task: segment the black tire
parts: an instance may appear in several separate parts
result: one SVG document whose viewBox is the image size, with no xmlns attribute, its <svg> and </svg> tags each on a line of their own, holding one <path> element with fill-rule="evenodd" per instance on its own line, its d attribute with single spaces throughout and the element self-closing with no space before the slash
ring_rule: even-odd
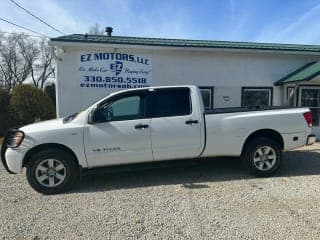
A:
<svg viewBox="0 0 320 240">
<path fill-rule="evenodd" d="M 261 137 L 253 140 L 247 145 L 243 155 L 242 160 L 244 165 L 250 172 L 256 176 L 265 177 L 273 175 L 280 167 L 282 160 L 282 151 L 279 143 L 271 139 Z"/>
<path fill-rule="evenodd" d="M 37 153 L 31 158 L 27 167 L 26 175 L 29 183 L 31 187 L 35 190 L 40 193 L 47 194 L 55 194 L 59 193 L 64 192 L 70 189 L 78 179 L 79 175 L 79 168 L 75 158 L 67 152 L 60 149 L 47 149 L 41 151 Z M 52 164 L 53 167 L 50 168 L 49 164 Z M 47 163 L 47 172 L 45 169 Z"/>
</svg>

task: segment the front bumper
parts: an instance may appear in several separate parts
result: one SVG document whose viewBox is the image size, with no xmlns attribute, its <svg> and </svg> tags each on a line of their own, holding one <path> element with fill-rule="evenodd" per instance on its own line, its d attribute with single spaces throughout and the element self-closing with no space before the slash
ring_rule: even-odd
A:
<svg viewBox="0 0 320 240">
<path fill-rule="evenodd" d="M 23 162 L 24 154 L 21 150 L 8 148 L 5 154 L 6 162 L 8 169 L 7 171 L 12 174 L 21 173 L 22 173 L 23 167 L 22 168 Z"/>
<path fill-rule="evenodd" d="M 311 134 L 311 136 L 310 134 L 307 138 L 307 145 L 311 145 L 315 143 L 316 139 L 316 135 Z"/>
</svg>

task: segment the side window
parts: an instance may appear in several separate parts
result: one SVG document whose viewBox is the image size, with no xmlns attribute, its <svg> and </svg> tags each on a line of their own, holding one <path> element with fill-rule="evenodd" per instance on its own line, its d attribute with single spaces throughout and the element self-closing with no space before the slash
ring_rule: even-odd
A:
<svg viewBox="0 0 320 240">
<path fill-rule="evenodd" d="M 138 96 L 131 96 L 133 97 L 129 97 L 121 99 L 120 99 L 112 103 L 109 108 L 111 108 L 113 113 L 113 117 L 118 118 L 116 117 L 133 116 L 139 116 L 141 115 L 140 102 L 140 97 Z"/>
<path fill-rule="evenodd" d="M 128 96 L 116 100 L 111 103 L 107 104 L 100 109 L 97 113 L 97 122 L 115 121 L 128 120 L 143 118 L 145 114 L 145 103 L 144 99 L 140 96 Z"/>
<path fill-rule="evenodd" d="M 151 94 L 151 104 L 150 111 L 151 117 L 158 117 L 179 116 L 191 114 L 191 109 L 190 90 L 187 88 L 178 88 L 176 89 L 158 89 Z"/>
<path fill-rule="evenodd" d="M 260 88 L 243 88 L 242 91 L 242 107 L 253 107 L 260 106 L 258 107 L 265 106 L 272 106 L 272 88 L 270 87 L 262 88 L 264 87 Z"/>
</svg>

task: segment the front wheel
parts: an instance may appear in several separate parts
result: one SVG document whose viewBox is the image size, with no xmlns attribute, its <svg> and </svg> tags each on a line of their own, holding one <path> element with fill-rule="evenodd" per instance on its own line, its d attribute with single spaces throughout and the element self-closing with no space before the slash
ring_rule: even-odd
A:
<svg viewBox="0 0 320 240">
<path fill-rule="evenodd" d="M 58 149 L 48 149 L 37 153 L 31 158 L 29 163 L 27 167 L 27 179 L 32 188 L 41 193 L 46 194 L 54 194 L 66 191 L 75 183 L 78 177 L 78 168 L 75 160 L 73 156 L 66 152 L 62 150 Z"/>
<path fill-rule="evenodd" d="M 282 159 L 282 153 L 281 148 L 278 143 L 271 139 L 265 138 L 257 138 L 249 143 L 246 148 L 243 156 L 243 160 L 244 164 L 250 171 L 252 173 L 257 176 L 269 176 L 275 173 L 279 169 Z"/>
</svg>

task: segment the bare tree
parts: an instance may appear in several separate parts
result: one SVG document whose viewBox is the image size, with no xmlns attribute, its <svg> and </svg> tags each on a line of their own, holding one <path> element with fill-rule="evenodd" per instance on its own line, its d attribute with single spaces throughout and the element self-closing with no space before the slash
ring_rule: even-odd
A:
<svg viewBox="0 0 320 240">
<path fill-rule="evenodd" d="M 47 41 L 43 39 L 39 43 L 38 47 L 39 53 L 37 60 L 32 66 L 31 71 L 31 76 L 34 86 L 43 89 L 45 83 L 48 79 L 50 76 L 54 75 L 55 71 L 53 55 L 50 46 L 49 46 Z"/>
<path fill-rule="evenodd" d="M 96 22 L 93 26 L 91 26 L 89 30 L 89 34 L 99 35 L 103 35 L 104 33 L 103 29 L 100 27 L 99 23 Z"/>
<path fill-rule="evenodd" d="M 53 75 L 55 70 L 54 65 L 53 55 L 46 39 L 36 40 L 22 33 L 6 35 L 0 31 L 0 87 L 1 87 L 8 91 L 28 79 L 33 83 L 35 87 L 43 88 L 49 77 Z"/>
<path fill-rule="evenodd" d="M 0 81 L 3 88 L 9 91 L 16 86 L 20 84 L 27 79 L 31 72 L 32 66 L 36 60 L 39 52 L 35 46 L 35 41 L 31 39 L 23 33 L 19 34 L 6 35 L 1 32 L 0 53 Z"/>
</svg>

